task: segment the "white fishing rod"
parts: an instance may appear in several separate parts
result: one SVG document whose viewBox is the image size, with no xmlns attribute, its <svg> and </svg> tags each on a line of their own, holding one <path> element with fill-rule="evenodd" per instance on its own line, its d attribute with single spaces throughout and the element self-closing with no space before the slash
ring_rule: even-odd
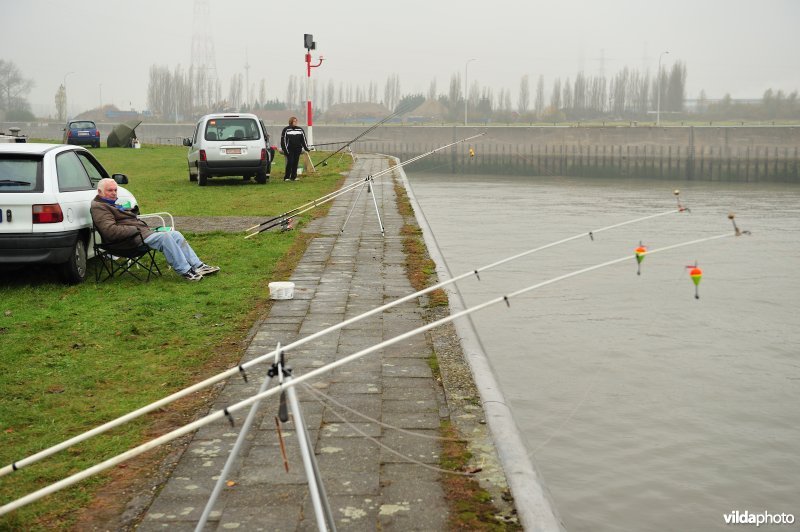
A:
<svg viewBox="0 0 800 532">
<path fill-rule="evenodd" d="M 371 181 L 375 178 L 386 174 L 392 172 L 395 168 L 405 166 L 418 160 L 455 145 L 468 141 L 486 134 L 485 132 L 469 137 L 468 137 L 434 149 L 367 176 L 365 179 L 357 181 L 338 190 L 330 193 L 283 214 L 272 218 L 248 229 L 246 231 L 258 230 L 245 236 L 246 239 L 268 230 L 274 227 L 288 223 L 289 218 L 297 216 L 326 203 L 345 193 L 350 191 Z"/>
<path fill-rule="evenodd" d="M 94 475 L 198 429 L 213 422 L 226 418 L 232 423 L 233 419 L 232 414 L 266 398 L 280 393 L 289 387 L 298 385 L 365 356 L 432 329 L 496 304 L 504 303 L 509 307 L 511 299 L 552 284 L 630 260 L 637 260 L 644 255 L 650 255 L 698 244 L 741 235 L 738 231 L 698 239 L 628 255 L 565 274 L 492 299 L 394 337 L 352 354 L 270 389 L 253 395 L 246 399 L 204 417 L 118 455 L 5 505 L 0 508 L 0 515 L 6 514 Z"/>
<path fill-rule="evenodd" d="M 39 452 L 0 468 L 0 477 L 30 465 L 79 443 L 117 427 L 187 396 L 240 373 L 246 379 L 246 370 L 253 366 L 273 360 L 277 353 L 277 349 L 268 353 L 235 367 L 229 369 L 136 410 Z M 338 330 L 391 308 L 474 275 L 480 280 L 480 273 L 544 250 L 587 236 L 593 239 L 595 234 L 656 218 L 688 210 L 679 201 L 677 209 L 637 218 L 574 235 L 570 237 L 534 248 L 478 268 L 395 300 L 300 339 L 285 346 L 285 350 L 297 348 L 326 334 Z M 679 191 L 675 191 L 675 195 L 679 196 Z"/>
</svg>

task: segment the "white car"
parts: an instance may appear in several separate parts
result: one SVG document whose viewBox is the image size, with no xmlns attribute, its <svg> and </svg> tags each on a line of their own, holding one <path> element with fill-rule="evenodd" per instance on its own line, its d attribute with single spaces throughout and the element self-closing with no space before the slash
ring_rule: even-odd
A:
<svg viewBox="0 0 800 532">
<path fill-rule="evenodd" d="M 102 178 L 111 177 L 88 150 L 79 146 L 29 143 L 0 144 L 0 268 L 8 265 L 53 264 L 58 268 L 66 282 L 73 284 L 82 282 L 86 278 L 87 259 L 93 257 L 90 205 L 96 194 L 96 184 Z M 128 203 L 136 213 L 138 209 L 135 197 L 126 189 L 119 187 L 118 204 Z M 124 174 L 113 174 L 113 179 L 122 185 L 128 182 Z"/>
<path fill-rule="evenodd" d="M 253 177 L 258 184 L 265 184 L 268 180 L 275 149 L 269 145 L 269 136 L 263 123 L 256 115 L 244 113 L 223 113 L 203 116 L 196 125 L 193 137 L 183 139 L 183 144 L 189 147 L 187 158 L 190 181 L 197 181 L 200 186 L 205 186 L 209 178 L 216 176 L 242 176 L 246 181 Z"/>
</svg>

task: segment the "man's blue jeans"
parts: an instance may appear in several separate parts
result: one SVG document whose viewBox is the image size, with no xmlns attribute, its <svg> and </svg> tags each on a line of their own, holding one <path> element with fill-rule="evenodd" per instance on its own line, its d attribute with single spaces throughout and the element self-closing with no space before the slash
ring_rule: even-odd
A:
<svg viewBox="0 0 800 532">
<path fill-rule="evenodd" d="M 192 268 L 199 268 L 203 263 L 198 257 L 180 232 L 176 231 L 167 231 L 165 232 L 155 232 L 145 239 L 145 243 L 153 249 L 163 252 L 167 261 L 170 265 L 177 273 L 182 274 L 187 272 Z"/>
</svg>

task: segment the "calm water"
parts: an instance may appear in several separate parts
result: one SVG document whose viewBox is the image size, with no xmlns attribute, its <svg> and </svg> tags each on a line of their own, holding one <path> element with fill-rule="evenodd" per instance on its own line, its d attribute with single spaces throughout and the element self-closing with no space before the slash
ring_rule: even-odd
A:
<svg viewBox="0 0 800 532">
<path fill-rule="evenodd" d="M 510 310 L 500 305 L 474 314 L 474 322 L 533 455 L 569 530 L 726 530 L 723 515 L 734 510 L 793 514 L 800 523 L 800 235 L 800 186 L 549 178 L 510 178 L 490 176 L 417 175 L 410 171 L 409 179 L 452 272 L 459 274 L 531 248 L 579 233 L 674 208 L 673 188 L 679 187 L 691 213 L 674 214 L 588 237 L 531 256 L 459 284 L 468 306 L 564 273 L 630 254 L 642 242 L 651 249 L 733 230 L 726 214 L 736 212 L 739 226 L 754 233 L 645 257 L 638 277 L 634 260 L 549 286 L 512 301 Z M 698 301 L 685 266 L 696 263 L 704 270 Z M 788 530 L 795 526 L 759 528 Z"/>
</svg>

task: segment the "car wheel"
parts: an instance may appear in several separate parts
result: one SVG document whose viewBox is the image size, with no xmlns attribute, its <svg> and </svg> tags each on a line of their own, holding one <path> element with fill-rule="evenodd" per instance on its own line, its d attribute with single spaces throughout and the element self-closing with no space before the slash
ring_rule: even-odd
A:
<svg viewBox="0 0 800 532">
<path fill-rule="evenodd" d="M 63 279 L 70 284 L 77 284 L 81 283 L 85 280 L 87 271 L 87 258 L 85 246 L 82 239 L 78 237 L 68 260 L 60 266 Z"/>
<path fill-rule="evenodd" d="M 189 170 L 189 181 L 191 182 L 195 182 L 198 180 L 197 175 L 193 175 L 191 172 L 191 170 Z"/>
<path fill-rule="evenodd" d="M 255 177 L 255 181 L 259 184 L 263 184 L 267 183 L 268 179 L 268 176 L 266 172 L 262 170 L 259 170 Z"/>
<path fill-rule="evenodd" d="M 94 147 L 96 148 L 100 148 L 100 141 L 98 141 L 94 143 Z"/>
<path fill-rule="evenodd" d="M 206 186 L 207 184 L 207 176 L 199 167 L 198 170 L 197 178 L 199 186 Z"/>
</svg>

